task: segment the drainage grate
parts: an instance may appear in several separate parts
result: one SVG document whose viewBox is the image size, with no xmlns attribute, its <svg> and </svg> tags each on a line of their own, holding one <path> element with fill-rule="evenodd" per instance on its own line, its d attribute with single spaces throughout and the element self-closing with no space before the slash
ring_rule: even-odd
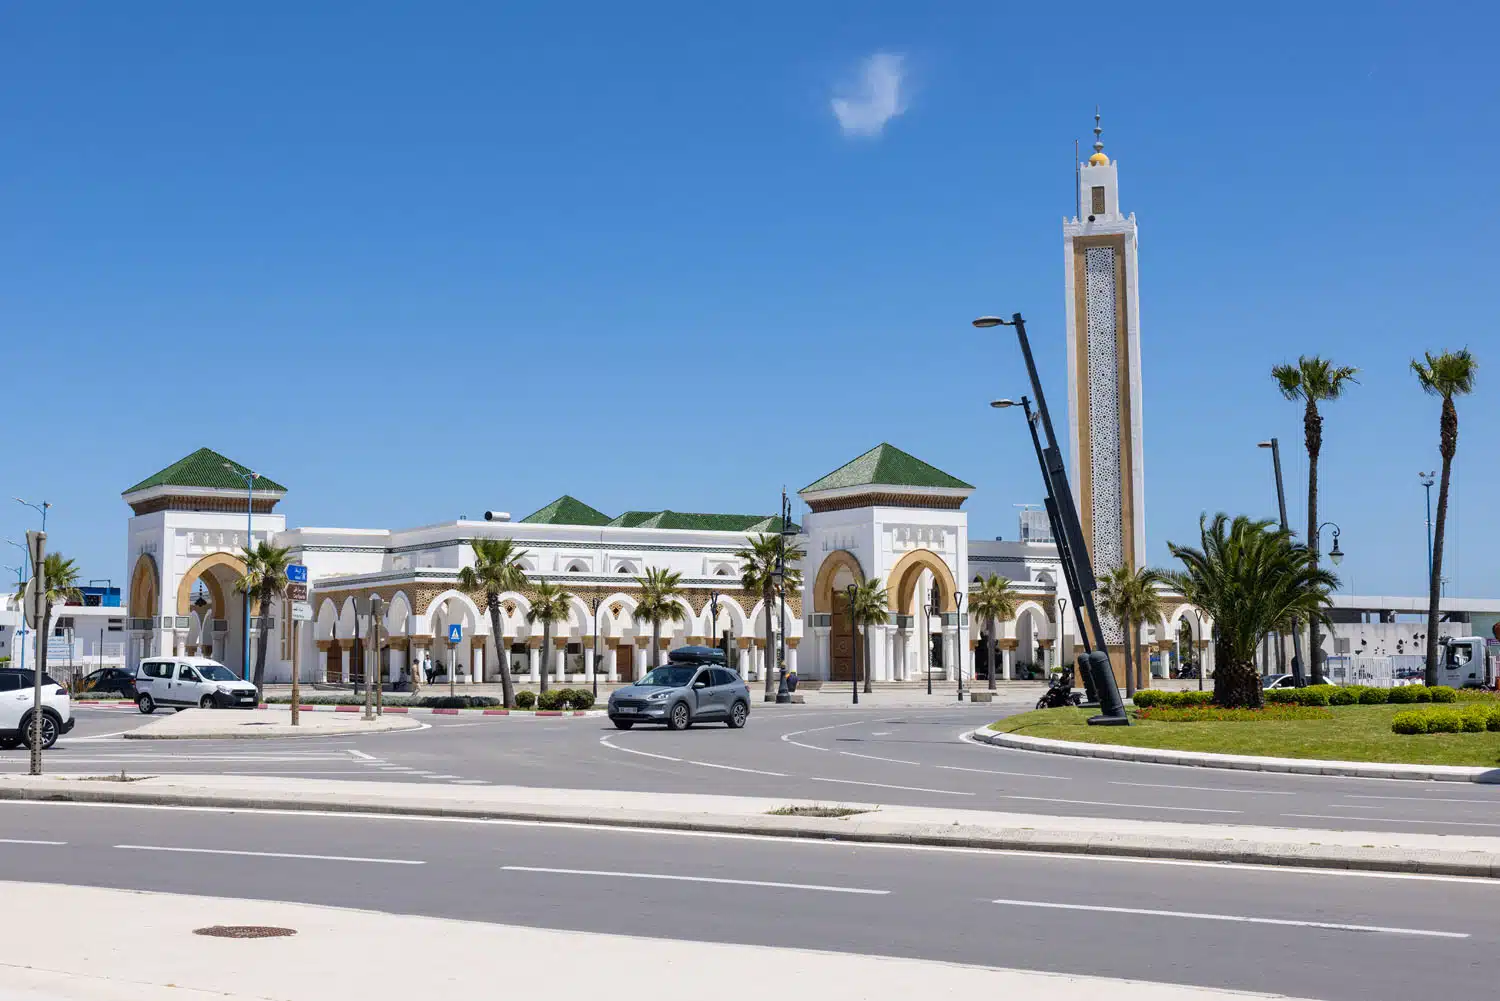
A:
<svg viewBox="0 0 1500 1001">
<path fill-rule="evenodd" d="M 216 925 L 193 930 L 193 934 L 202 936 L 238 939 L 249 939 L 287 937 L 297 934 L 296 929 L 272 926 L 256 926 Z"/>
</svg>

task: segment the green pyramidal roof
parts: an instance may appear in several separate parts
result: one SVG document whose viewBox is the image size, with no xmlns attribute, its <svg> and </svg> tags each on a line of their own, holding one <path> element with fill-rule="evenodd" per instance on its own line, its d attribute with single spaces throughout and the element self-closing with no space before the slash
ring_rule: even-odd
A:
<svg viewBox="0 0 1500 1001">
<path fill-rule="evenodd" d="M 198 450 L 127 489 L 124 493 L 128 494 L 151 488 L 167 486 L 209 489 L 228 489 L 244 491 L 246 479 L 224 466 L 228 463 L 236 469 L 252 470 L 208 448 Z M 254 482 L 254 490 L 286 493 L 284 486 L 264 476 L 259 476 Z"/>
<path fill-rule="evenodd" d="M 520 523 L 537 524 L 589 526 L 604 526 L 611 523 L 609 516 L 569 495 L 564 495 L 522 519 Z"/>
<path fill-rule="evenodd" d="M 686 513 L 665 510 L 661 511 L 628 511 L 608 523 L 613 527 L 713 531 L 748 532 L 776 532 L 781 530 L 781 520 L 777 516 L 721 514 Z"/>
<path fill-rule="evenodd" d="M 804 488 L 801 493 L 865 486 L 881 485 L 934 488 L 974 489 L 972 485 L 958 479 L 887 443 L 883 443 Z"/>
</svg>

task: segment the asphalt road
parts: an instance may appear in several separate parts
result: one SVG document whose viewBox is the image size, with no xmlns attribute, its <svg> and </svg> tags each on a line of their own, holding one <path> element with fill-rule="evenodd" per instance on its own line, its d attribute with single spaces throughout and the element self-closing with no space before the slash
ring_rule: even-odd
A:
<svg viewBox="0 0 1500 1001">
<path fill-rule="evenodd" d="M 675 734 L 656 727 L 617 731 L 603 718 L 422 717 L 431 724 L 422 731 L 344 738 L 250 741 L 136 742 L 116 735 L 147 720 L 130 710 L 79 710 L 80 724 L 45 758 L 47 770 L 98 774 L 239 773 L 483 785 L 500 784 L 706 793 L 951 807 L 1083 816 L 1336 829 L 1390 830 L 1473 835 L 1500 834 L 1500 786 L 1286 775 L 1103 761 L 1006 750 L 960 741 L 960 734 L 1005 713 L 1004 709 L 956 705 L 945 708 L 863 710 L 784 707 L 759 709 L 743 731 L 710 724 Z M 25 769 L 25 749 L 0 754 L 0 772 Z"/>
<path fill-rule="evenodd" d="M 0 878 L 294 901 L 583 931 L 626 933 L 690 942 L 708 940 L 901 956 L 1288 993 L 1337 1001 L 1491 996 L 1499 937 L 1494 920 L 1500 882 L 878 846 L 509 823 L 3 802 L 0 806 Z M 651 977 L 653 956 L 645 950 L 631 977 Z M 563 969 L 579 957 L 535 957 Z M 230 904 L 221 921 L 237 922 Z"/>
</svg>

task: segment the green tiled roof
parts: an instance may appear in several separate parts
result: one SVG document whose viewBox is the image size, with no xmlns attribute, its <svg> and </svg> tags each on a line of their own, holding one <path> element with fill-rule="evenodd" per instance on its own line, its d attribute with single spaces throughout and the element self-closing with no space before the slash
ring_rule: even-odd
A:
<svg viewBox="0 0 1500 1001">
<path fill-rule="evenodd" d="M 748 532 L 778 532 L 781 527 L 781 520 L 778 516 L 688 513 L 664 510 L 660 511 L 629 511 L 610 521 L 609 525 L 615 527 L 709 531 Z"/>
<path fill-rule="evenodd" d="M 544 507 L 522 519 L 520 523 L 583 526 L 604 526 L 611 523 L 609 516 L 569 495 L 563 495 Z"/>
<path fill-rule="evenodd" d="M 974 489 L 972 485 L 958 479 L 887 443 L 883 443 L 804 488 L 802 492 L 819 491 L 862 486 L 884 485 L 914 487 Z"/>
<path fill-rule="evenodd" d="M 124 491 L 125 494 L 156 487 L 166 486 L 243 490 L 247 487 L 244 478 L 223 466 L 226 462 L 238 469 L 252 470 L 208 448 L 201 448 Z M 286 487 L 264 476 L 260 476 L 253 482 L 256 491 L 275 491 L 285 493 Z"/>
</svg>

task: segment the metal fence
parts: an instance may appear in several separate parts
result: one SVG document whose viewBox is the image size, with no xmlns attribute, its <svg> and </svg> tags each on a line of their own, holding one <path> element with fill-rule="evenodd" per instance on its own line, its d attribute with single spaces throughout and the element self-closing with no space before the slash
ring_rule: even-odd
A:
<svg viewBox="0 0 1500 1001">
<path fill-rule="evenodd" d="M 1335 684 L 1365 685 L 1375 687 L 1390 687 L 1418 683 L 1424 678 L 1425 657 L 1421 655 L 1332 655 L 1326 662 L 1327 680 Z"/>
</svg>

